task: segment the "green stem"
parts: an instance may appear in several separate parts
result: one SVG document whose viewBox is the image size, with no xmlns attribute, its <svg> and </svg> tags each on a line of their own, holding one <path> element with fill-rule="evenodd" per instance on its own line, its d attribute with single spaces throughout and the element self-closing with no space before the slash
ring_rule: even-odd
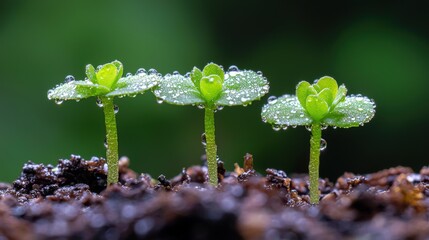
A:
<svg viewBox="0 0 429 240">
<path fill-rule="evenodd" d="M 213 186 L 217 186 L 218 182 L 217 171 L 217 162 L 216 158 L 217 154 L 217 147 L 215 141 L 215 130 L 214 115 L 214 111 L 211 107 L 206 107 L 205 110 L 205 120 L 204 118 L 205 125 L 206 147 L 206 154 L 208 169 L 208 173 L 209 183 L 213 185 Z"/>
<path fill-rule="evenodd" d="M 106 145 L 107 143 L 106 153 L 108 169 L 107 180 L 107 185 L 113 184 L 118 182 L 118 140 L 116 122 L 115 114 L 114 109 L 113 98 L 101 97 L 105 119 L 106 133 Z"/>
<path fill-rule="evenodd" d="M 309 185 L 310 193 L 310 200 L 311 204 L 319 204 L 319 167 L 320 159 L 319 161 L 320 156 L 321 130 L 321 125 L 317 123 L 311 126 L 311 133 L 312 135 L 310 141 L 310 156 L 309 169 L 310 187 Z"/>
</svg>

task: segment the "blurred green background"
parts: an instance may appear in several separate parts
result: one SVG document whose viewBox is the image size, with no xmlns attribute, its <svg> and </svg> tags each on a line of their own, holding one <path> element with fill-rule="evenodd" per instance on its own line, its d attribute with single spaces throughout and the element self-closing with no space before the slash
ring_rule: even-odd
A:
<svg viewBox="0 0 429 240">
<path fill-rule="evenodd" d="M 399 165 L 411 166 L 416 170 L 429 164 L 427 126 L 429 111 L 427 90 L 429 86 L 429 5 L 427 1 L 390 1 L 374 3 L 370 1 L 351 1 L 347 4 L 343 3 L 283 1 L 109 1 L 4 1 L 0 1 L 0 77 L 1 95 L 0 139 L 1 157 L 0 181 L 11 181 L 17 177 L 23 164 L 29 160 L 39 163 L 56 163 L 59 158 L 68 158 L 70 154 L 78 154 L 87 159 L 105 155 L 103 114 L 92 99 L 58 105 L 47 99 L 47 91 L 64 80 L 65 75 L 72 74 L 78 79 L 84 78 L 85 64 L 99 65 L 117 59 L 123 62 L 126 72 L 134 72 L 139 68 L 155 68 L 163 74 L 178 70 L 182 75 L 196 66 L 201 67 L 212 61 L 225 66 L 235 65 L 243 69 L 261 70 L 271 83 L 271 90 L 267 96 L 247 107 L 226 107 L 216 115 L 218 153 L 228 169 L 232 171 L 234 162 L 242 163 L 243 155 L 248 152 L 254 155 L 256 168 L 262 172 L 268 167 L 282 169 L 289 173 L 307 171 L 310 134 L 303 127 L 276 132 L 260 120 L 260 111 L 268 96 L 294 93 L 294 88 L 300 79 L 310 81 L 325 75 L 333 76 L 340 83 L 345 83 L 351 93 L 360 93 L 375 99 L 378 108 L 375 118 L 363 127 L 350 129 L 327 129 L 323 134 L 329 145 L 321 156 L 321 176 L 334 180 L 345 171 L 365 173 Z M 120 154 L 128 156 L 135 171 L 150 173 L 154 178 L 162 173 L 171 178 L 184 167 L 200 163 L 203 150 L 200 137 L 203 131 L 203 111 L 194 107 L 157 104 L 151 92 L 135 97 L 115 100 L 119 107 L 118 121 Z"/>
</svg>

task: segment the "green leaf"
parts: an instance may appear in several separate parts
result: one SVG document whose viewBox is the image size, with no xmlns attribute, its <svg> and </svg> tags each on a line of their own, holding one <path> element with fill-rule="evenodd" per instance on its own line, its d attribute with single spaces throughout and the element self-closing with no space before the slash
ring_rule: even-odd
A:
<svg viewBox="0 0 429 240">
<path fill-rule="evenodd" d="M 326 101 L 325 101 L 319 97 L 314 95 L 309 95 L 306 100 L 306 109 L 307 111 L 314 120 L 318 122 L 319 121 L 324 117 L 325 117 L 329 110 L 329 107 Z"/>
<path fill-rule="evenodd" d="M 312 119 L 304 109 L 301 105 L 296 96 L 292 95 L 285 95 L 280 97 L 275 101 L 269 101 L 269 103 L 263 106 L 261 116 L 263 120 L 271 124 L 281 126 L 279 127 L 298 126 L 305 126 L 310 125 L 313 121 Z"/>
<path fill-rule="evenodd" d="M 173 104 L 180 105 L 203 104 L 206 102 L 200 93 L 199 89 L 195 86 L 190 77 L 186 77 L 178 74 L 172 74 L 174 75 L 166 74 L 162 79 L 158 85 L 154 90 L 154 93 L 157 98 L 168 103 Z"/>
<path fill-rule="evenodd" d="M 118 74 L 119 73 L 117 67 L 112 63 L 108 63 L 104 65 L 96 72 L 97 83 L 106 87 L 109 89 L 111 89 L 114 84 L 116 83 Z"/>
<path fill-rule="evenodd" d="M 319 92 L 317 96 L 326 102 L 328 105 L 329 106 L 331 105 L 334 99 L 334 95 L 333 97 L 331 89 L 327 88 L 323 89 L 323 90 Z"/>
<path fill-rule="evenodd" d="M 53 89 L 48 91 L 48 99 L 61 100 L 78 100 L 94 96 L 102 95 L 109 91 L 108 89 L 102 86 L 95 84 L 90 81 L 73 81 L 59 85 Z"/>
<path fill-rule="evenodd" d="M 269 84 L 266 78 L 260 74 L 253 71 L 247 70 L 242 70 L 238 71 L 231 71 L 225 74 L 225 79 L 223 85 L 223 90 L 218 100 L 215 101 L 215 104 L 220 105 L 234 106 L 235 105 L 246 105 L 255 100 L 259 99 L 267 93 L 269 89 Z"/>
<path fill-rule="evenodd" d="M 338 104 L 339 103 L 345 99 L 347 93 L 347 89 L 343 83 L 339 88 L 336 96 L 331 106 L 331 108 L 330 110 L 334 109 Z"/>
<path fill-rule="evenodd" d="M 94 69 L 93 65 L 89 64 L 87 65 L 86 66 L 86 75 L 91 82 L 95 84 L 97 83 L 96 75 L 95 71 L 95 67 Z"/>
<path fill-rule="evenodd" d="M 133 96 L 137 94 L 142 93 L 147 90 L 152 88 L 160 82 L 161 78 L 158 74 L 152 74 L 141 73 L 134 75 L 130 76 L 119 79 L 114 89 L 105 96 L 112 97 L 116 96 L 120 97 L 127 96 Z"/>
<path fill-rule="evenodd" d="M 308 88 L 312 85 L 308 82 L 306 81 L 303 81 L 299 82 L 296 88 L 296 95 L 301 105 L 301 106 L 305 107 L 306 101 L 306 99 L 308 95 Z"/>
<path fill-rule="evenodd" d="M 199 88 L 200 84 L 200 81 L 203 76 L 202 72 L 201 71 L 201 70 L 196 67 L 194 67 L 190 74 L 190 77 L 192 81 L 197 88 Z"/>
<path fill-rule="evenodd" d="M 123 65 L 120 61 L 116 60 L 111 63 L 114 64 L 116 67 L 118 71 L 117 78 L 116 76 L 115 82 L 116 82 L 122 77 L 123 73 Z"/>
<path fill-rule="evenodd" d="M 331 113 L 322 120 L 322 124 L 325 124 L 331 126 L 345 128 L 361 126 L 365 123 L 369 122 L 375 114 L 375 103 L 371 100 L 363 96 L 358 95 L 356 96 L 350 96 L 346 97 L 344 101 L 339 103 Z"/>
<path fill-rule="evenodd" d="M 222 84 L 225 78 L 223 69 L 218 65 L 213 63 L 208 63 L 204 68 L 202 73 L 204 77 L 205 76 L 216 75 L 220 77 L 221 81 Z"/>
<path fill-rule="evenodd" d="M 222 82 L 221 78 L 217 75 L 209 75 L 211 76 L 204 77 L 201 79 L 200 84 L 200 90 L 202 95 L 207 102 L 211 102 L 216 99 L 217 99 L 222 90 Z"/>
<path fill-rule="evenodd" d="M 319 92 L 326 88 L 330 89 L 332 94 L 332 99 L 335 99 L 338 89 L 338 85 L 335 79 L 331 77 L 327 76 L 323 76 L 325 77 L 320 78 L 315 85 L 316 85 L 320 88 Z"/>
</svg>

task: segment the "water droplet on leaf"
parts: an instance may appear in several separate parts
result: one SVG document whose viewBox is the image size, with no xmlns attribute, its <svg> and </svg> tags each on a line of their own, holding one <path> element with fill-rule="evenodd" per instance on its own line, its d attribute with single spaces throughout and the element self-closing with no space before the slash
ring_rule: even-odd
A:
<svg viewBox="0 0 429 240">
<path fill-rule="evenodd" d="M 158 73 L 155 69 L 151 68 L 150 70 L 149 68 L 148 74 L 157 74 Z"/>
<path fill-rule="evenodd" d="M 146 74 L 146 70 L 143 68 L 139 68 L 136 72 L 137 75 L 144 74 Z"/>
<path fill-rule="evenodd" d="M 232 72 L 239 71 L 238 67 L 234 65 L 231 65 L 228 69 L 229 72 Z"/>
<path fill-rule="evenodd" d="M 270 96 L 268 99 L 268 103 L 271 104 L 275 104 L 277 101 L 277 97 L 275 96 Z"/>
<path fill-rule="evenodd" d="M 67 83 L 75 80 L 75 77 L 72 75 L 67 75 L 65 78 L 64 82 Z"/>
<path fill-rule="evenodd" d="M 114 114 L 117 114 L 119 111 L 119 107 L 116 105 L 114 105 Z"/>
</svg>

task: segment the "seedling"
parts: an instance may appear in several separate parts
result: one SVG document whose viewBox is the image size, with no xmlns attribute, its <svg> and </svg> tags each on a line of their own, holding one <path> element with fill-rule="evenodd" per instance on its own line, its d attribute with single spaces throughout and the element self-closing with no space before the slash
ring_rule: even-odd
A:
<svg viewBox="0 0 429 240">
<path fill-rule="evenodd" d="M 240 70 L 235 66 L 231 66 L 226 73 L 222 67 L 210 62 L 202 71 L 194 66 L 192 71 L 183 76 L 177 72 L 165 75 L 154 91 L 160 103 L 164 101 L 171 104 L 180 105 L 196 105 L 200 108 L 205 108 L 205 117 L 204 121 L 205 127 L 206 153 L 207 159 L 209 183 L 213 185 L 217 185 L 217 147 L 215 141 L 215 130 L 214 115 L 215 111 L 220 110 L 225 106 L 231 106 L 240 105 L 247 106 L 254 100 L 259 99 L 267 93 L 269 89 L 268 81 L 261 73 L 248 70 Z"/>
<path fill-rule="evenodd" d="M 356 95 L 346 96 L 347 90 L 344 85 L 338 86 L 336 81 L 331 77 L 326 76 L 319 79 L 312 84 L 302 80 L 296 87 L 296 96 L 292 95 L 284 95 L 278 98 L 273 96 L 268 99 L 268 103 L 263 107 L 261 116 L 264 122 L 272 124 L 274 130 L 287 129 L 288 127 L 305 126 L 311 132 L 309 173 L 310 183 L 310 200 L 313 205 L 319 202 L 318 178 L 319 180 L 319 161 L 320 151 L 326 148 L 326 141 L 321 138 L 321 131 L 328 126 L 346 128 L 361 126 L 370 121 L 373 117 L 375 113 L 375 103 L 371 100 L 361 95 Z"/>
<path fill-rule="evenodd" d="M 57 104 L 61 104 L 64 100 L 74 100 L 78 101 L 85 98 L 93 97 L 97 97 L 97 105 L 103 108 L 105 118 L 106 132 L 106 140 L 105 144 L 108 169 L 107 184 L 109 185 L 118 181 L 118 143 L 116 121 L 115 115 L 119 108 L 113 102 L 114 97 L 134 96 L 157 85 L 162 76 L 152 69 L 147 72 L 143 69 L 139 69 L 135 75 L 129 74 L 125 77 L 122 77 L 123 73 L 123 64 L 116 60 L 100 66 L 96 70 L 90 63 L 86 67 L 86 76 L 85 80 L 76 80 L 70 75 L 66 77 L 65 82 L 48 91 L 48 99 L 53 99 Z"/>
</svg>

